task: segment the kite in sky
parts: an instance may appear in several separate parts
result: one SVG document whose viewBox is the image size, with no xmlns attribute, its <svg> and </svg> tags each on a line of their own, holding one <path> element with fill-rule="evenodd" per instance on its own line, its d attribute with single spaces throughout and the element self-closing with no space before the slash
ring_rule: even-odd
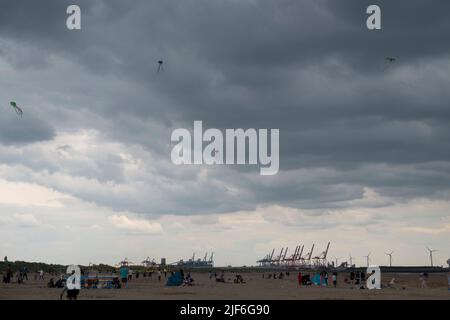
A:
<svg viewBox="0 0 450 320">
<path fill-rule="evenodd" d="M 391 67 L 392 64 L 397 61 L 397 58 L 393 57 L 385 57 L 385 59 L 384 59 L 386 64 L 385 65 L 383 68 L 383 70 L 386 70 Z"/>
<path fill-rule="evenodd" d="M 159 73 L 159 72 L 164 70 L 163 67 L 163 62 L 162 60 L 158 60 L 158 66 L 157 73 Z"/>
<path fill-rule="evenodd" d="M 23 110 L 18 106 L 17 106 L 16 102 L 12 101 L 10 103 L 11 107 L 15 110 L 16 113 L 22 117 L 23 115 Z"/>
<path fill-rule="evenodd" d="M 397 59 L 393 57 L 386 57 L 385 60 L 390 63 L 395 62 Z"/>
</svg>

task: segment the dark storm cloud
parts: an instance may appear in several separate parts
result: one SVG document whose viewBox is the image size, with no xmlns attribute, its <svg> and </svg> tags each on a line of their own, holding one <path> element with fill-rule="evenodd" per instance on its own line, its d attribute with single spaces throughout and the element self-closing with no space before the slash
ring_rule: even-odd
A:
<svg viewBox="0 0 450 320">
<path fill-rule="evenodd" d="M 0 143 L 8 145 L 22 145 L 41 141 L 50 140 L 55 136 L 54 130 L 49 124 L 42 120 L 33 116 L 29 117 L 28 115 L 24 118 L 19 118 L 12 108 L 7 108 L 3 105 L 0 117 Z"/>
<path fill-rule="evenodd" d="M 220 187 L 190 188 L 175 200 L 162 196 L 167 206 L 157 205 L 158 212 L 189 212 L 227 211 L 253 207 L 257 204 L 283 203 L 299 207 L 319 207 L 338 206 L 348 200 L 362 198 L 364 185 L 372 187 L 382 194 L 394 194 L 405 197 L 432 196 L 450 183 L 450 177 L 442 173 L 450 161 L 449 92 L 450 23 L 446 17 L 450 3 L 444 1 L 376 1 L 382 7 L 382 31 L 368 31 L 365 24 L 368 1 L 263 1 L 75 1 L 83 8 L 82 32 L 70 32 L 65 29 L 65 8 L 74 1 L 47 1 L 45 6 L 36 1 L 1 1 L 0 20 L 0 39 L 29 48 L 31 54 L 13 54 L 6 45 L 0 47 L 0 55 L 18 70 L 54 68 L 52 57 L 59 57 L 79 66 L 79 74 L 74 74 L 70 87 L 48 79 L 48 91 L 57 90 L 65 97 L 70 94 L 77 103 L 47 95 L 54 105 L 63 105 L 59 112 L 48 116 L 60 124 L 60 128 L 93 127 L 114 140 L 143 146 L 169 159 L 168 142 L 172 130 L 180 125 L 191 128 L 193 120 L 203 120 L 205 127 L 230 128 L 281 128 L 281 170 L 324 167 L 332 170 L 324 177 L 315 175 L 306 181 L 295 175 L 290 179 L 280 175 L 270 178 L 272 185 L 262 184 L 263 177 L 247 179 L 248 170 L 236 167 L 236 174 L 226 178 L 219 169 L 216 179 L 247 191 L 239 200 L 224 197 Z M 138 199 L 107 198 L 95 197 L 120 209 L 132 208 L 145 213 L 150 204 L 134 205 Z M 186 184 L 192 175 L 176 176 L 173 169 L 163 168 L 159 174 Z M 102 121 L 72 117 L 80 105 Z M 126 180 L 113 165 L 111 170 L 98 174 L 98 179 L 104 181 L 109 171 L 121 182 Z M 3 143 L 16 143 L 7 129 L 1 129 Z M 156 74 L 157 59 L 165 60 L 165 72 Z M 96 173 L 79 168 L 78 174 L 92 178 Z M 399 59 L 389 66 L 383 59 L 393 55 Z M 383 174 L 375 173 L 373 168 L 381 168 Z M 83 197 L 92 200 L 93 196 L 81 193 Z M 240 172 L 245 179 L 237 178 Z"/>
</svg>

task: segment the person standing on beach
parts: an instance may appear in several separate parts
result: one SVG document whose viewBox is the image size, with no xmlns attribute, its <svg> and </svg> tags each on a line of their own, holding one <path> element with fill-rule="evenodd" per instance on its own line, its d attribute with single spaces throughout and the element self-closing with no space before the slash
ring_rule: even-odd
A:
<svg viewBox="0 0 450 320">
<path fill-rule="evenodd" d="M 184 272 L 182 268 L 181 267 L 179 271 L 182 278 L 183 280 L 184 278 Z"/>
<path fill-rule="evenodd" d="M 20 284 L 24 283 L 23 282 L 23 273 L 20 271 L 19 270 L 16 274 L 17 279 L 17 283 Z"/>
<path fill-rule="evenodd" d="M 21 266 L 19 269 L 19 271 L 17 275 L 17 278 L 21 280 L 23 280 L 25 271 L 24 270 L 24 266 Z"/>
<path fill-rule="evenodd" d="M 332 276 L 332 280 L 334 288 L 338 287 L 337 286 L 337 272 L 333 272 Z"/>
<path fill-rule="evenodd" d="M 302 276 L 301 272 L 299 272 L 297 277 L 298 281 L 298 285 L 301 286 L 302 286 Z"/>
<path fill-rule="evenodd" d="M 7 277 L 8 283 L 12 283 L 11 282 L 14 277 L 14 276 L 13 272 L 11 268 L 8 268 L 7 275 Z"/>
<path fill-rule="evenodd" d="M 158 270 L 158 280 L 160 283 L 162 275 L 161 270 Z"/>
<path fill-rule="evenodd" d="M 123 285 L 126 289 L 128 286 L 128 269 L 124 266 L 123 265 L 119 271 L 121 279 L 122 287 Z"/>
<path fill-rule="evenodd" d="M 426 277 L 427 279 L 427 274 L 425 273 L 421 273 L 419 276 L 420 288 L 423 289 L 427 288 L 428 287 L 427 284 Z"/>
<path fill-rule="evenodd" d="M 450 292 L 450 271 L 448 274 L 448 289 Z"/>
<path fill-rule="evenodd" d="M 133 276 L 133 271 L 134 270 L 130 269 L 128 271 L 128 280 L 131 281 Z"/>
<path fill-rule="evenodd" d="M 6 271 L 6 275 L 4 276 L 3 281 L 6 285 L 7 284 L 11 282 L 12 274 L 12 272 L 9 266 Z"/>
<path fill-rule="evenodd" d="M 352 271 L 350 274 L 350 283 L 352 287 L 353 290 L 353 287 L 355 279 L 355 273 Z"/>
<path fill-rule="evenodd" d="M 71 284 L 66 281 L 66 283 L 62 292 L 60 296 L 60 300 L 62 300 L 62 298 L 65 292 L 67 293 L 67 296 L 66 296 L 68 300 L 77 300 L 77 298 L 80 292 L 80 287 L 76 288 L 77 287 L 72 287 L 69 285 Z M 71 276 L 73 276 L 75 275 L 75 271 L 72 271 Z M 73 284 L 75 284 L 75 279 L 74 282 Z M 67 279 L 68 280 L 71 278 Z"/>
<path fill-rule="evenodd" d="M 324 286 L 328 286 L 328 275 L 327 271 L 324 271 Z"/>
<path fill-rule="evenodd" d="M 23 266 L 22 269 L 22 279 L 25 280 L 25 277 L 28 282 L 28 275 L 27 277 L 28 271 L 28 270 L 27 266 Z"/>
</svg>

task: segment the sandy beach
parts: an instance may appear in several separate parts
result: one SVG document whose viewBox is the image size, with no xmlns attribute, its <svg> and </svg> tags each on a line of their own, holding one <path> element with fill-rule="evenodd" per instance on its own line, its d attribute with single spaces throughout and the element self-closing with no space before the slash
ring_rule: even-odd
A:
<svg viewBox="0 0 450 320">
<path fill-rule="evenodd" d="M 394 288 L 387 288 L 379 290 L 363 290 L 344 283 L 343 281 L 347 274 L 339 274 L 337 288 L 308 286 L 309 287 L 298 287 L 296 275 L 292 273 L 283 279 L 263 279 L 261 273 L 242 273 L 246 284 L 235 284 L 232 280 L 236 274 L 226 273 L 227 283 L 219 283 L 209 278 L 207 273 L 192 273 L 196 285 L 184 287 L 166 287 L 164 275 L 159 283 L 157 279 L 142 278 L 134 279 L 129 282 L 128 288 L 118 289 L 82 289 L 79 296 L 79 300 L 129 300 L 133 299 L 146 300 L 160 299 L 165 300 L 196 300 L 203 299 L 222 300 L 235 299 L 239 300 L 252 299 L 298 300 L 323 299 L 343 299 L 347 300 L 362 299 L 366 300 L 381 299 L 393 300 L 418 299 L 429 299 L 450 300 L 450 292 L 447 287 L 447 274 L 430 274 L 428 281 L 428 288 L 419 288 L 419 276 L 415 274 L 382 274 L 382 284 L 389 282 L 392 277 L 396 277 L 396 284 Z M 29 274 L 30 280 L 23 284 L 0 284 L 0 300 L 58 300 L 62 289 L 51 289 L 46 287 L 50 275 L 46 275 L 45 281 L 34 280 L 34 274 Z"/>
</svg>

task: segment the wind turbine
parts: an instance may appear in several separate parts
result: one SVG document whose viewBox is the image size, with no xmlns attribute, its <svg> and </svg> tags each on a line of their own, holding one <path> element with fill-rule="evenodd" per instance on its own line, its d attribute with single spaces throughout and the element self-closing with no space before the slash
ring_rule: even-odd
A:
<svg viewBox="0 0 450 320">
<path fill-rule="evenodd" d="M 367 267 L 369 267 L 369 263 L 371 252 L 369 252 L 367 256 L 362 256 L 365 257 L 367 260 Z"/>
<path fill-rule="evenodd" d="M 389 256 L 389 266 L 392 267 L 392 254 L 395 252 L 393 251 L 389 252 L 391 253 L 384 253 Z"/>
<path fill-rule="evenodd" d="M 427 247 L 428 252 L 429 250 L 431 264 L 432 268 L 433 266 L 433 252 L 439 251 L 435 249 L 433 249 L 433 250 Z"/>
</svg>

